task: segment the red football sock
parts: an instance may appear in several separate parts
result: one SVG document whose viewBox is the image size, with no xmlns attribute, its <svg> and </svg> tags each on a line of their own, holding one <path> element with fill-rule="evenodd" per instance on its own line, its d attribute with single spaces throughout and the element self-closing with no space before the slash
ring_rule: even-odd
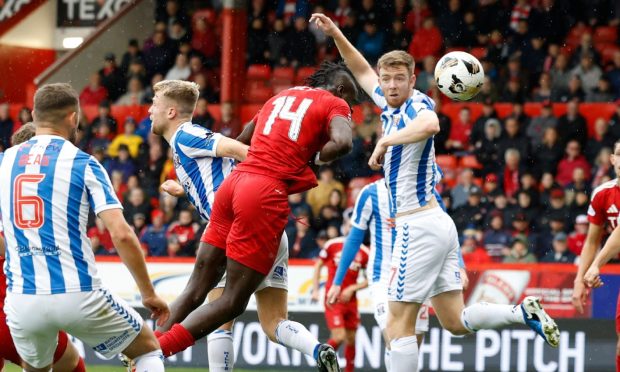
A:
<svg viewBox="0 0 620 372">
<path fill-rule="evenodd" d="M 355 345 L 346 344 L 345 347 L 344 354 L 346 362 L 345 372 L 353 372 L 354 368 L 356 349 Z"/>
<path fill-rule="evenodd" d="M 84 359 L 80 357 L 78 363 L 74 369 L 73 372 L 86 372 L 85 366 Z"/>
<path fill-rule="evenodd" d="M 616 355 L 616 372 L 620 372 L 620 355 Z"/>
<path fill-rule="evenodd" d="M 158 338 L 161 348 L 162 352 L 166 358 L 186 349 L 191 346 L 195 345 L 195 340 L 189 331 L 180 324 L 174 324 L 170 330 L 164 333 Z"/>
<path fill-rule="evenodd" d="M 336 341 L 335 340 L 330 338 L 327 342 L 327 344 L 329 344 L 331 346 L 336 350 L 338 350 L 340 343 Z"/>
<path fill-rule="evenodd" d="M 163 334 L 163 333 L 157 330 L 154 330 L 153 332 L 156 338 L 160 338 Z"/>
</svg>

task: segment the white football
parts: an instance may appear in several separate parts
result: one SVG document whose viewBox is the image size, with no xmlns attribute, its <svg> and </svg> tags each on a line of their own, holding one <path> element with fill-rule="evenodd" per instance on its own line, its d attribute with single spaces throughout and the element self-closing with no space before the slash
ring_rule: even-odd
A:
<svg viewBox="0 0 620 372">
<path fill-rule="evenodd" d="M 482 65 L 477 58 L 468 53 L 459 51 L 455 51 L 446 54 L 439 60 L 435 68 L 434 74 L 435 80 L 440 91 L 450 98 L 457 101 L 466 101 L 471 99 L 479 92 L 484 80 L 484 73 Z"/>
</svg>

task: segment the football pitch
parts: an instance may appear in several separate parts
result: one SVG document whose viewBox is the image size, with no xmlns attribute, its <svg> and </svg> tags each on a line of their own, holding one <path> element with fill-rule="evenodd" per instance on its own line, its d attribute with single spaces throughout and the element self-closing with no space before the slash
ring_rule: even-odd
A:
<svg viewBox="0 0 620 372">
<path fill-rule="evenodd" d="M 86 369 L 89 372 L 126 372 L 125 368 L 121 366 L 99 365 L 94 365 L 88 366 L 87 364 Z M 208 371 L 208 369 L 202 368 L 166 368 L 166 371 L 177 372 L 203 372 Z M 22 369 L 8 362 L 5 366 L 5 372 L 21 372 Z M 268 371 L 266 370 L 247 370 L 235 369 L 235 371 L 240 372 L 247 372 Z"/>
</svg>

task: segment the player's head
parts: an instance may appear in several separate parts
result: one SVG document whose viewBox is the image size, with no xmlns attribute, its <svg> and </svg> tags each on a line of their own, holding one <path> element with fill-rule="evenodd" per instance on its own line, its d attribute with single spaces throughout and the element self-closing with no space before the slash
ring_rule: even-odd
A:
<svg viewBox="0 0 620 372">
<path fill-rule="evenodd" d="M 177 80 L 166 80 L 158 82 L 154 86 L 154 95 L 153 102 L 148 112 L 152 121 L 152 133 L 159 135 L 163 135 L 167 130 L 171 124 L 179 124 L 191 120 L 199 95 L 199 87 L 196 83 L 192 82 Z"/>
<path fill-rule="evenodd" d="M 320 66 L 313 74 L 306 79 L 306 85 L 311 87 L 324 89 L 329 91 L 333 94 L 343 99 L 351 106 L 354 104 L 358 94 L 357 86 L 351 73 L 344 63 L 336 63 L 325 61 Z"/>
<path fill-rule="evenodd" d="M 382 56 L 377 63 L 379 74 L 379 84 L 385 96 L 387 102 L 390 107 L 400 107 L 411 95 L 416 79 L 414 72 L 415 64 L 413 57 L 405 51 L 396 50 L 387 53 Z"/>
<path fill-rule="evenodd" d="M 29 122 L 24 124 L 12 135 L 11 140 L 12 145 L 15 146 L 27 141 L 35 135 L 36 128 L 33 122 Z"/>
<path fill-rule="evenodd" d="M 46 84 L 37 90 L 34 97 L 33 118 L 36 128 L 42 128 L 49 129 L 62 135 L 69 140 L 74 142 L 77 136 L 79 120 L 79 97 L 76 91 L 68 83 L 56 83 L 52 84 Z"/>
</svg>

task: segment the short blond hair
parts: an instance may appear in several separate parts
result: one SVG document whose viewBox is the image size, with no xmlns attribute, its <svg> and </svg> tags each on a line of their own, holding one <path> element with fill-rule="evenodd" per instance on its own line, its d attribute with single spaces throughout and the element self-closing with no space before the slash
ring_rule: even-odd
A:
<svg viewBox="0 0 620 372">
<path fill-rule="evenodd" d="M 36 129 L 35 125 L 31 122 L 29 122 L 24 124 L 12 135 L 11 139 L 11 143 L 13 146 L 18 145 L 29 140 L 35 135 Z"/>
<path fill-rule="evenodd" d="M 377 65 L 379 69 L 389 67 L 405 66 L 412 76 L 415 66 L 415 62 L 412 56 L 408 53 L 404 51 L 400 50 L 395 50 L 389 52 L 382 55 L 378 61 Z"/>
<path fill-rule="evenodd" d="M 199 85 L 193 82 L 178 80 L 164 80 L 155 84 L 153 88 L 155 93 L 172 101 L 177 104 L 177 108 L 180 114 L 185 115 L 192 115 L 195 109 L 199 96 L 200 91 L 199 89 Z"/>
</svg>

